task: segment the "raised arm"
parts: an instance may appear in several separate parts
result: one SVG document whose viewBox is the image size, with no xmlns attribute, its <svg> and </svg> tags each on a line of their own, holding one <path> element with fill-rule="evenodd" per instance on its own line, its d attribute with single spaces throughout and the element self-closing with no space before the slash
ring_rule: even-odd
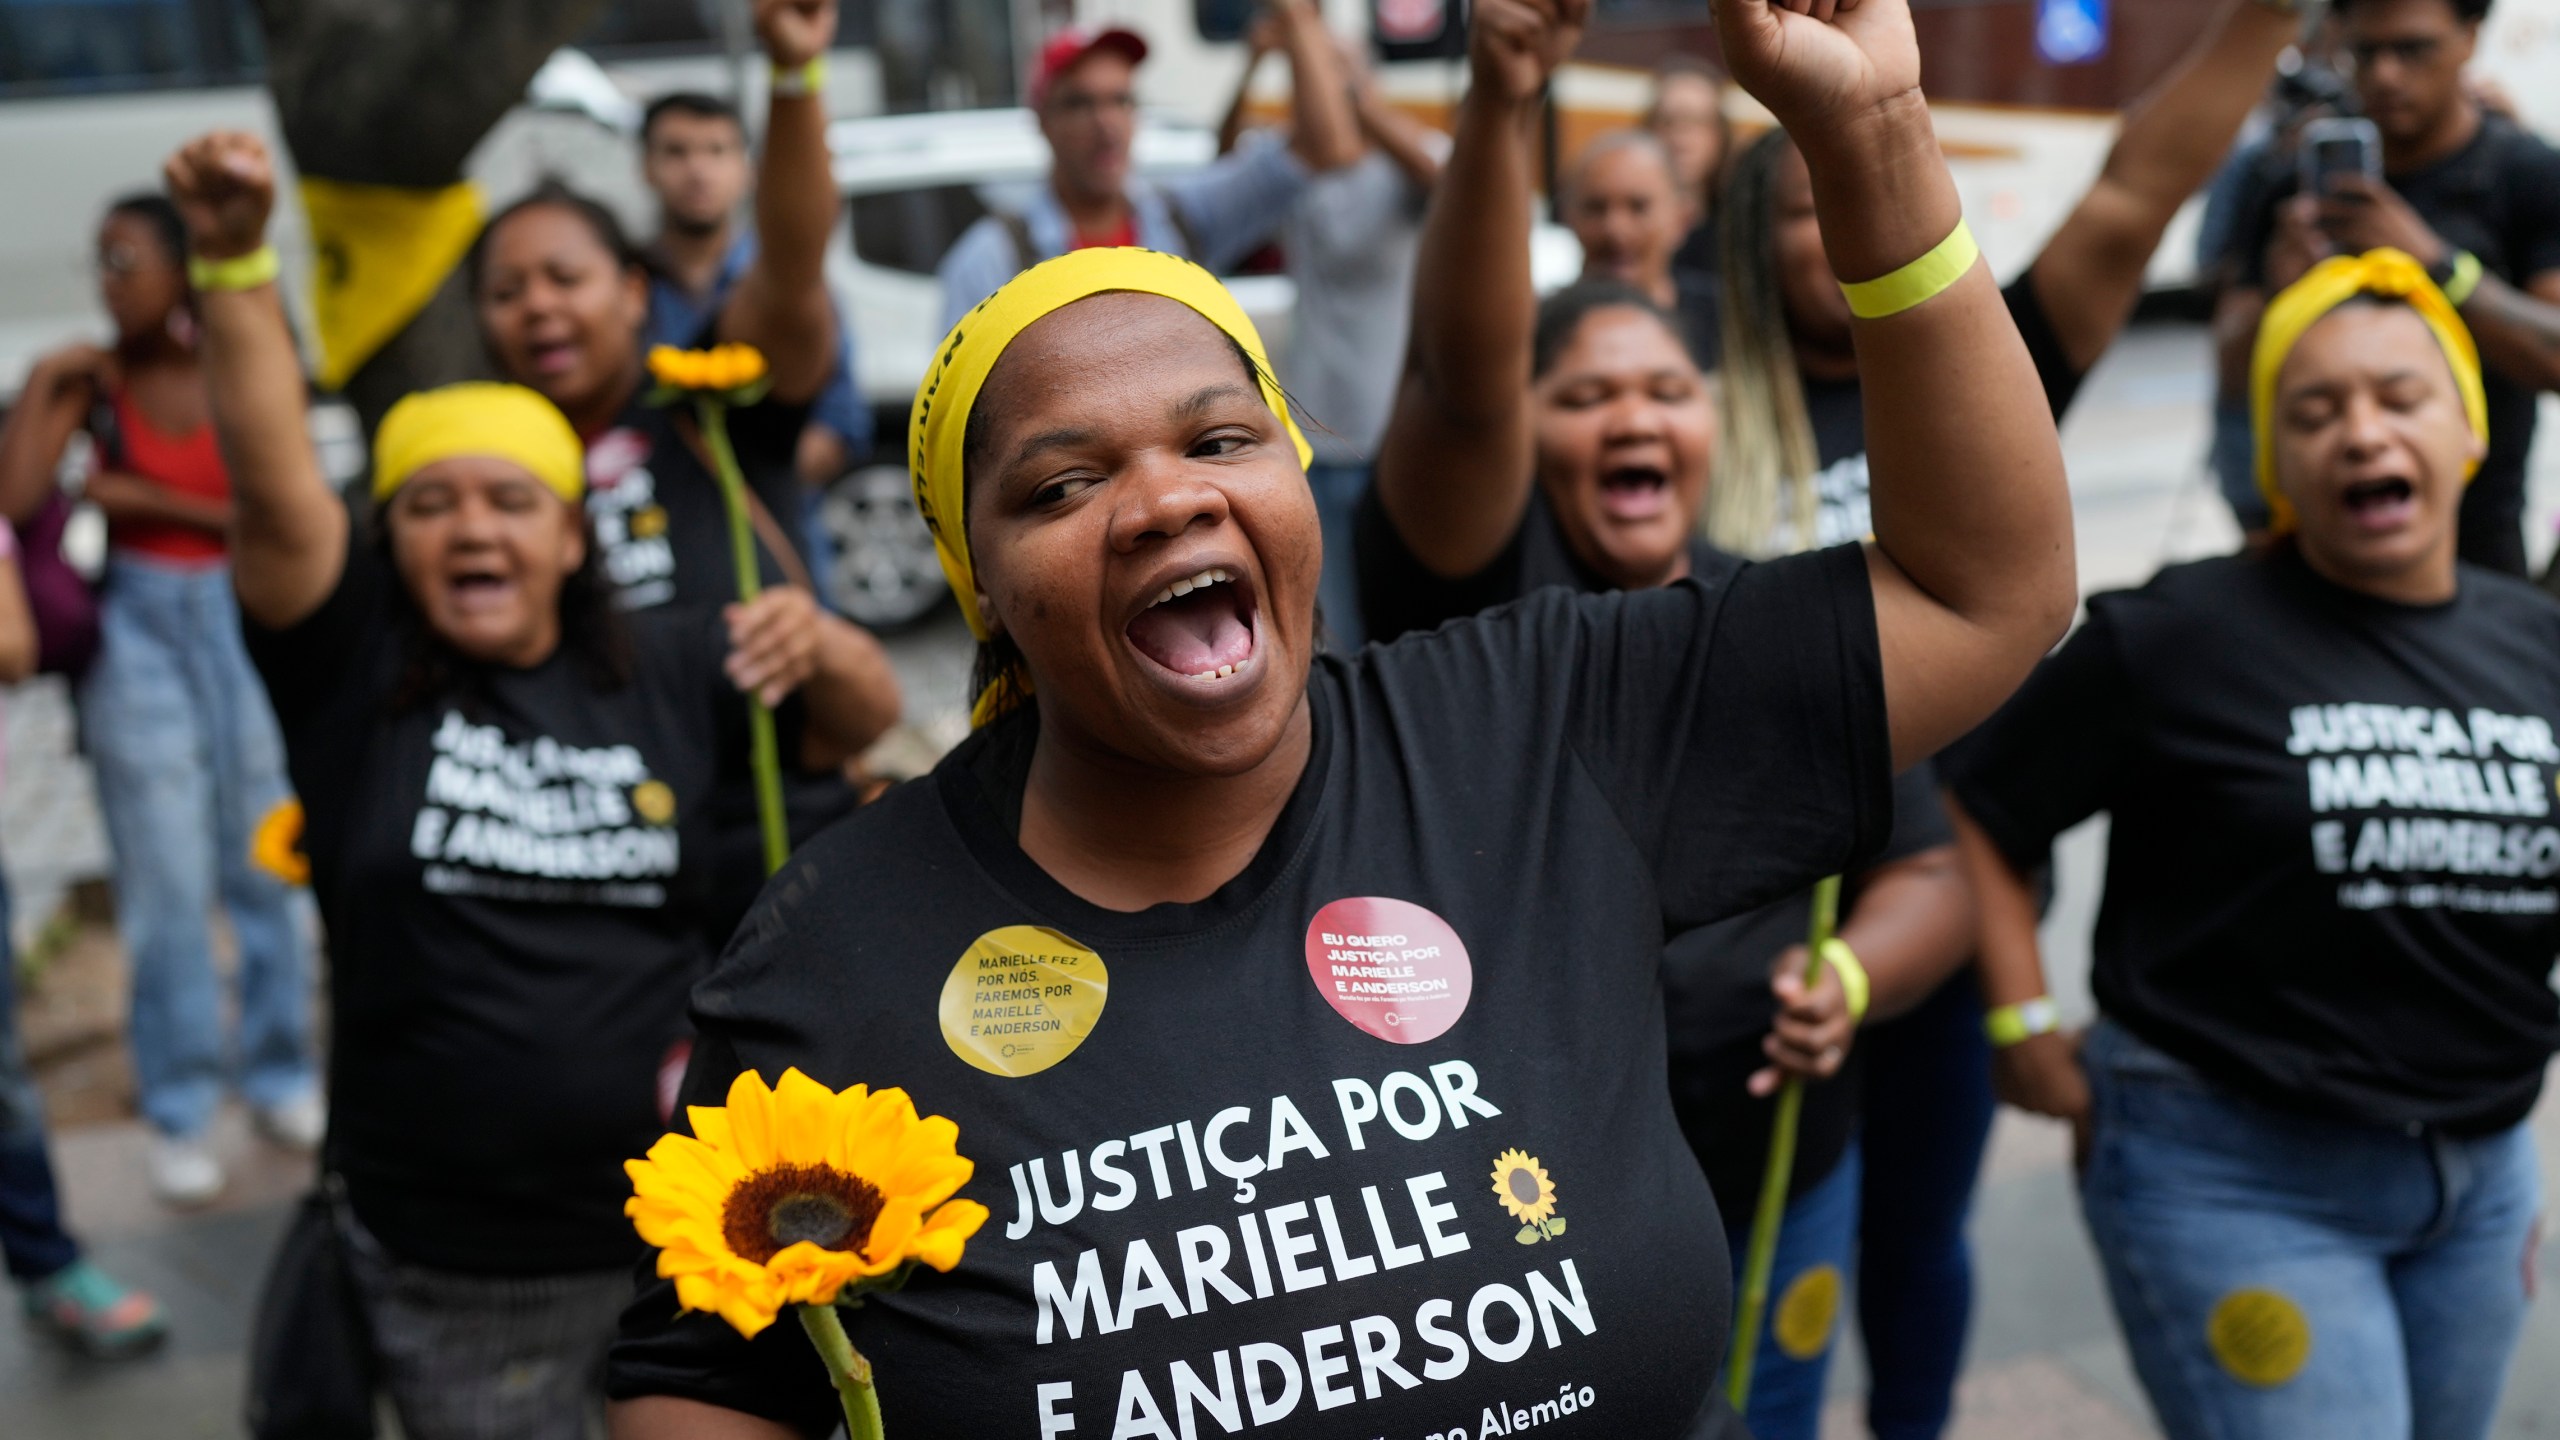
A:
<svg viewBox="0 0 2560 1440">
<path fill-rule="evenodd" d="M 245 290 L 210 289 L 198 295 L 205 375 L 220 449 L 232 481 L 231 572 L 243 613 L 266 629 L 285 629 L 313 613 L 334 589 L 343 571 L 349 531 L 345 508 L 325 480 L 310 440 L 305 413 L 305 380 L 274 283 Z M 272 160 L 262 141 L 242 132 L 214 132 L 185 145 L 164 167 L 164 180 L 185 221 L 191 254 L 212 261 L 251 255 L 264 245 L 275 185 Z"/>
<path fill-rule="evenodd" d="M 1255 77 L 1263 61 L 1277 45 L 1277 21 L 1267 12 L 1255 15 L 1248 29 L 1244 64 L 1229 105 L 1220 123 L 1217 134 L 1217 153 L 1222 156 L 1233 152 L 1244 131 Z"/>
<path fill-rule="evenodd" d="M 1354 114 L 1362 136 L 1402 170 L 1410 182 L 1426 191 L 1435 187 L 1442 169 L 1445 138 L 1389 102 L 1378 83 L 1374 71 L 1364 63 L 1353 65 L 1347 60 Z"/>
<path fill-rule="evenodd" d="M 2162 82 L 2131 110 L 2098 178 L 2030 267 L 2030 283 L 2075 371 L 2095 364 L 2134 310 L 2151 257 L 2177 211 L 2207 182 L 2265 89 L 2280 54 L 2298 35 L 2300 16 L 2262 0 L 2230 0 L 2216 22 Z"/>
<path fill-rule="evenodd" d="M 1948 289 L 1895 315 L 1853 322 L 1869 453 L 1874 538 L 1868 547 L 1895 763 L 1907 767 L 1970 729 L 2008 695 L 2067 625 L 2076 603 L 2072 524 L 2058 441 L 2035 371 L 1986 267 L 1977 260 Z M 1919 58 L 1907 0 L 1841 0 L 1829 21 L 1799 12 L 1833 0 L 1726 0 L 1717 8 L 1720 39 L 1738 80 L 1778 116 L 1805 155 L 1830 267 L 1844 281 L 1863 282 L 1894 274 L 1937 249 L 1963 217 L 1919 87 Z"/>
<path fill-rule="evenodd" d="M 1290 147 L 1309 168 L 1318 171 L 1337 169 L 1359 160 L 1363 147 L 1339 53 L 1316 0 L 1270 0 L 1279 23 L 1281 42 L 1291 65 L 1292 121 Z"/>
<path fill-rule="evenodd" d="M 1455 142 L 1427 212 L 1416 265 L 1411 338 L 1392 418 L 1378 454 L 1374 481 L 1385 514 L 1414 556 L 1433 573 L 1450 579 L 1473 574 L 1492 562 L 1518 528 L 1533 484 L 1533 450 L 1528 395 L 1536 301 L 1530 266 L 1538 112 L 1547 79 L 1576 44 L 1589 0 L 1480 0 L 1474 9 L 1470 49 L 1472 82 L 1457 111 Z"/>
<path fill-rule="evenodd" d="M 15 532 L 0 524 L 0 684 L 15 684 L 33 674 L 39 657 L 39 641 L 20 569 Z"/>
<path fill-rule="evenodd" d="M 834 307 L 824 282 L 824 258 L 837 207 L 827 140 L 823 97 L 816 86 L 797 83 L 802 71 L 825 55 L 838 25 L 836 0 L 755 0 L 755 25 L 777 78 L 771 97 L 754 202 L 759 255 L 728 299 L 718 320 L 719 339 L 753 345 L 766 354 L 776 397 L 800 404 L 817 396 L 837 361 Z"/>
</svg>

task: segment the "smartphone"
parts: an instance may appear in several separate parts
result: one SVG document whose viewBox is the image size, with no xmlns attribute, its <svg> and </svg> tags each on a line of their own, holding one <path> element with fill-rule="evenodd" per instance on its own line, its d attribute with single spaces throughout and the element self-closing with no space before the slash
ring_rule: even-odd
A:
<svg viewBox="0 0 2560 1440">
<path fill-rule="evenodd" d="M 2299 141 L 2300 192 L 2317 198 L 2336 194 L 2338 177 L 2353 173 L 2374 181 L 2381 180 L 2381 150 L 2378 129 L 2369 118 L 2325 118 L 2308 122 Z"/>
</svg>

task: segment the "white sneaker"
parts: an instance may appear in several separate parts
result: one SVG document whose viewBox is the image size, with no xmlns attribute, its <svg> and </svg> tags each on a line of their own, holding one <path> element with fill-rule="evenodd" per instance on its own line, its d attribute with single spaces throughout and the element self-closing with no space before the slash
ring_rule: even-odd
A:
<svg viewBox="0 0 2560 1440">
<path fill-rule="evenodd" d="M 155 1192 L 164 1203 L 181 1207 L 201 1206 L 218 1197 L 226 1181 L 221 1166 L 204 1137 L 181 1138 L 161 1136 L 154 1138 L 149 1157 L 150 1178 Z"/>
<path fill-rule="evenodd" d="M 316 1086 L 279 1105 L 254 1110 L 256 1127 L 271 1143 L 302 1153 L 316 1152 L 324 1138 L 327 1126 L 326 1104 Z"/>
</svg>

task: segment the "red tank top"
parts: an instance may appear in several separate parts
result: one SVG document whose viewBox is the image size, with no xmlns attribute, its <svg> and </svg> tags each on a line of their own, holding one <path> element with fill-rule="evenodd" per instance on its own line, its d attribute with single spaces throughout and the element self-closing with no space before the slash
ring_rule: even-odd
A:
<svg viewBox="0 0 2560 1440">
<path fill-rule="evenodd" d="M 111 400 L 118 430 L 118 454 L 101 457 L 101 462 L 153 482 L 174 493 L 214 501 L 228 500 L 230 485 L 210 422 L 182 436 L 172 437 L 154 429 L 130 395 L 119 391 Z M 110 545 L 169 562 L 200 565 L 220 561 L 227 551 L 223 535 L 186 525 L 157 522 L 127 522 L 110 527 Z"/>
</svg>

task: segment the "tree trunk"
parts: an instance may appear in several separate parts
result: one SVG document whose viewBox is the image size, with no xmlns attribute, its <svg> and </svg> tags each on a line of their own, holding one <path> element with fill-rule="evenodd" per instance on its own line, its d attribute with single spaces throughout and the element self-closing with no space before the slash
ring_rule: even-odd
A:
<svg viewBox="0 0 2560 1440">
<path fill-rule="evenodd" d="M 299 173 L 341 181 L 434 189 L 461 181 L 468 155 L 522 97 L 531 78 L 551 53 L 586 29 L 604 7 L 604 0 L 259 0 L 269 81 L 286 143 Z M 487 374 L 487 362 L 458 270 L 402 332 L 358 369 L 344 388 L 369 433 L 387 406 L 414 389 Z"/>
</svg>

